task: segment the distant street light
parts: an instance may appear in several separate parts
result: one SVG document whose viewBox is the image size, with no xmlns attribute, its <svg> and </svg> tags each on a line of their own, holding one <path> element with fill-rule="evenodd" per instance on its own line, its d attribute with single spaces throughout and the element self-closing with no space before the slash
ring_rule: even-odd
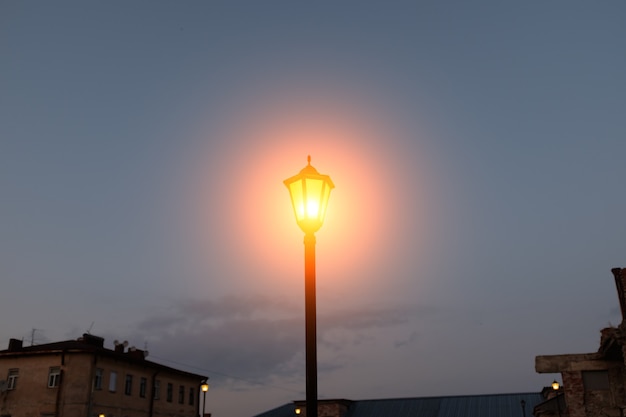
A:
<svg viewBox="0 0 626 417">
<path fill-rule="evenodd" d="M 306 417 L 317 417 L 317 380 L 316 335 L 315 252 L 316 239 L 314 233 L 322 226 L 326 213 L 330 192 L 335 187 L 329 176 L 320 174 L 310 163 L 311 157 L 307 156 L 308 164 L 296 175 L 289 178 L 284 181 L 289 191 L 297 223 L 305 234 L 304 240 L 305 252 L 305 338 L 306 372 Z"/>
<path fill-rule="evenodd" d="M 201 417 L 205 417 L 206 401 L 206 394 L 209 388 L 209 386 L 207 382 L 206 381 L 201 384 L 201 390 L 203 393 L 203 412 Z"/>
<path fill-rule="evenodd" d="M 560 385 L 555 379 L 552 384 L 551 383 L 553 390 L 556 392 L 555 397 L 557 404 L 557 406 L 558 416 L 561 417 L 561 413 L 560 404 L 559 393 Z"/>
</svg>

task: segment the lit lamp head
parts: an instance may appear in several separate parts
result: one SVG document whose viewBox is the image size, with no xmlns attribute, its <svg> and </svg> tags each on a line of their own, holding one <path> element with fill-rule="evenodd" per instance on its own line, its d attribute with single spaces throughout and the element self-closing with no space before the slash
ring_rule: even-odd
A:
<svg viewBox="0 0 626 417">
<path fill-rule="evenodd" d="M 317 170 L 310 164 L 311 157 L 308 155 L 308 165 L 304 168 L 296 175 L 285 180 L 284 183 L 289 190 L 298 226 L 307 234 L 315 233 L 322 225 L 325 217 L 330 191 L 334 188 L 334 184 L 328 175 L 319 174 Z"/>
<path fill-rule="evenodd" d="M 209 388 L 209 385 L 207 383 L 203 383 L 201 386 L 202 393 L 203 392 L 207 392 Z"/>
<path fill-rule="evenodd" d="M 560 385 L 555 379 L 552 384 L 551 383 L 553 390 L 559 390 L 560 386 Z"/>
</svg>

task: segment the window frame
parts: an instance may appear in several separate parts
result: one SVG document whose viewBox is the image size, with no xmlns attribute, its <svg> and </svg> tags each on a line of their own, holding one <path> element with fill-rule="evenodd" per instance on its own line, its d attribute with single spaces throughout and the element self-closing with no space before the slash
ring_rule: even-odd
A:
<svg viewBox="0 0 626 417">
<path fill-rule="evenodd" d="M 103 383 L 104 379 L 104 370 L 101 368 L 96 368 L 94 376 L 94 390 L 102 390 Z"/>
<path fill-rule="evenodd" d="M 131 374 L 126 374 L 125 379 L 124 391 L 125 395 L 129 396 L 132 395 L 132 391 L 133 375 Z"/>
<path fill-rule="evenodd" d="M 160 399 L 160 395 L 161 381 L 159 380 L 154 380 L 153 393 L 153 398 L 154 400 L 158 400 Z"/>
<path fill-rule="evenodd" d="M 47 387 L 50 388 L 56 388 L 60 385 L 61 373 L 61 368 L 57 366 L 58 367 L 51 367 L 49 368 L 48 379 Z"/>
<path fill-rule="evenodd" d="M 110 371 L 109 381 L 108 388 L 109 392 L 116 392 L 117 386 L 117 371 L 112 371 L 114 370 Z"/>
<path fill-rule="evenodd" d="M 7 383 L 7 390 L 12 390 L 16 389 L 17 381 L 17 380 L 19 376 L 19 368 L 12 368 L 8 370 Z"/>
<path fill-rule="evenodd" d="M 184 385 L 179 385 L 178 400 L 178 404 L 184 404 L 185 400 L 185 389 Z"/>
<path fill-rule="evenodd" d="M 191 387 L 189 388 L 188 405 L 195 405 L 195 391 L 193 387 Z"/>
<path fill-rule="evenodd" d="M 166 401 L 171 403 L 173 400 L 173 384 L 171 383 L 167 383 Z"/>
<path fill-rule="evenodd" d="M 145 398 L 146 397 L 147 385 L 147 378 L 145 377 L 141 377 L 140 380 L 139 391 L 139 395 L 141 398 Z"/>
<path fill-rule="evenodd" d="M 584 391 L 605 391 L 610 390 L 610 383 L 609 374 L 608 370 L 581 370 L 581 375 L 583 386 Z"/>
</svg>

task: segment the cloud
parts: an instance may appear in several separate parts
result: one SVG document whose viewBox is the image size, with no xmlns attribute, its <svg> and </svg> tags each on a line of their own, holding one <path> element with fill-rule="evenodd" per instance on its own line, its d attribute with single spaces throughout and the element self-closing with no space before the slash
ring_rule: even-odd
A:
<svg viewBox="0 0 626 417">
<path fill-rule="evenodd" d="M 216 300 L 208 299 L 185 299 L 174 301 L 170 309 L 170 313 L 145 319 L 138 324 L 139 330 L 170 329 L 172 325 L 190 325 L 197 326 L 205 322 L 217 323 L 223 320 L 234 320 L 240 318 L 251 318 L 257 316 L 283 314 L 293 314 L 298 311 L 297 306 L 282 299 L 258 295 L 254 296 L 245 296 L 227 295 Z"/>
<path fill-rule="evenodd" d="M 296 377 L 304 373 L 304 320 L 302 307 L 285 299 L 258 295 L 250 296 L 236 296 L 231 295 L 213 299 L 175 299 L 167 312 L 144 318 L 134 326 L 134 334 L 127 336 L 128 340 L 148 343 L 154 359 L 175 361 L 195 366 L 190 371 L 228 380 L 235 383 L 239 378 L 249 381 Z M 409 323 L 412 318 L 432 313 L 427 309 L 417 309 L 411 306 L 337 310 L 318 315 L 318 355 L 320 372 L 331 372 L 342 367 L 350 353 L 350 349 L 376 339 L 378 330 L 392 328 Z M 396 342 L 396 347 L 406 343 L 418 336 L 411 335 L 408 341 Z"/>
<path fill-rule="evenodd" d="M 406 339 L 397 340 L 393 345 L 397 348 L 411 344 L 417 340 L 419 336 L 417 331 L 413 331 Z"/>
<path fill-rule="evenodd" d="M 362 329 L 393 326 L 405 323 L 409 320 L 409 317 L 415 313 L 415 309 L 405 306 L 390 308 L 382 308 L 342 310 L 335 311 L 319 317 L 318 321 L 320 325 L 329 328 L 358 329 Z"/>
</svg>

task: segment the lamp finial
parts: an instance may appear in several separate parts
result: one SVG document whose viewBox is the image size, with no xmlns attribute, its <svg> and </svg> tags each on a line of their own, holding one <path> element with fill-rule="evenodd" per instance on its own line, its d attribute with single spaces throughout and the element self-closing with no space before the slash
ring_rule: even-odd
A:
<svg viewBox="0 0 626 417">
<path fill-rule="evenodd" d="M 310 165 L 311 160 L 311 156 L 309 155 L 308 154 L 307 159 L 308 165 Z"/>
</svg>

